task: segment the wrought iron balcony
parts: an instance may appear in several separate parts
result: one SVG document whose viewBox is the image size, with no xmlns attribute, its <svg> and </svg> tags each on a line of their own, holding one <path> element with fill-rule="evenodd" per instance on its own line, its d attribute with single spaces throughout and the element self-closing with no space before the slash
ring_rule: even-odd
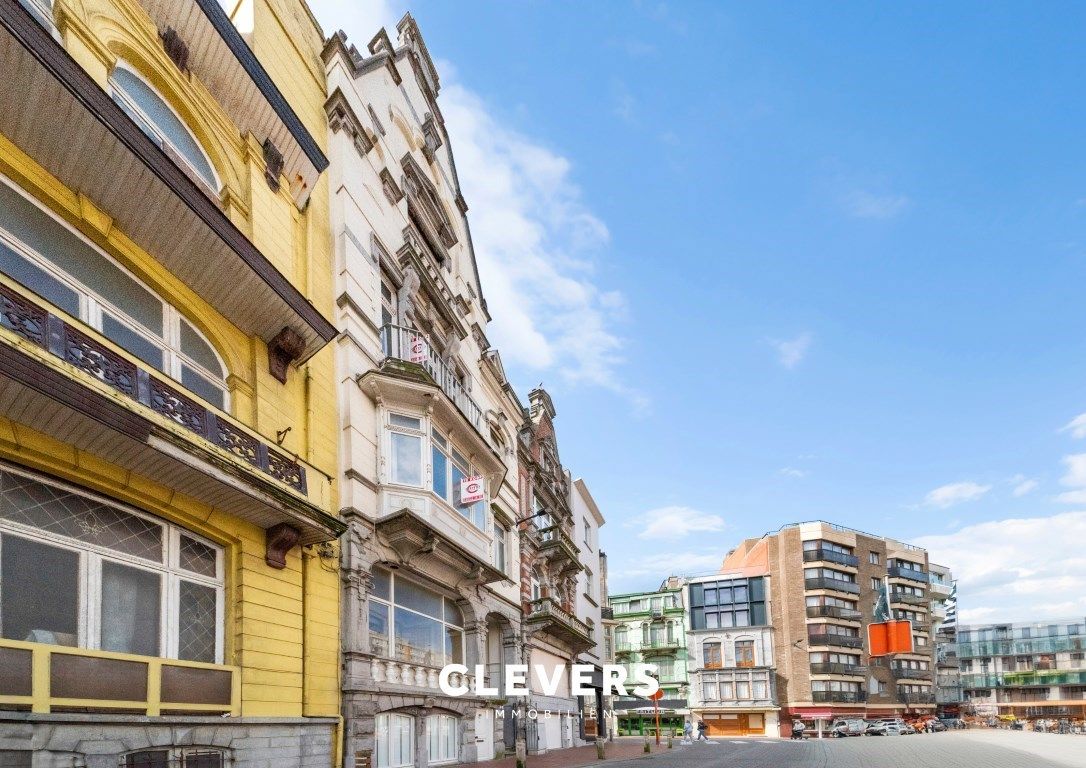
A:
<svg viewBox="0 0 1086 768">
<path fill-rule="evenodd" d="M 866 691 L 812 691 L 812 701 L 816 703 L 840 703 L 851 704 L 864 703 L 868 700 Z"/>
<path fill-rule="evenodd" d="M 928 572 L 918 569 L 896 566 L 888 566 L 887 571 L 888 575 L 892 578 L 899 578 L 913 581 L 925 584 L 929 584 L 930 581 Z"/>
<path fill-rule="evenodd" d="M 867 666 L 830 662 L 812 662 L 809 669 L 812 674 L 863 676 L 867 673 Z"/>
<path fill-rule="evenodd" d="M 805 590 L 811 590 L 826 589 L 851 594 L 859 594 L 859 585 L 855 583 L 842 580 L 824 577 L 815 577 L 813 578 L 805 578 Z"/>
<path fill-rule="evenodd" d="M 386 357 L 414 364 L 423 369 L 436 384 L 481 434 L 483 424 L 482 410 L 469 394 L 463 383 L 449 364 L 437 354 L 425 334 L 417 330 L 395 325 L 385 325 L 380 330 L 382 349 Z"/>
<path fill-rule="evenodd" d="M 608 606 L 605 606 L 600 608 L 601 614 L 601 620 L 614 620 L 614 613 L 612 608 Z"/>
<path fill-rule="evenodd" d="M 568 612 L 552 598 L 546 597 L 529 602 L 529 614 L 524 619 L 529 626 L 541 627 L 550 633 L 561 638 L 580 652 L 589 648 L 594 644 L 593 634 L 588 625 Z"/>
<path fill-rule="evenodd" d="M 861 612 L 855 609 L 845 608 L 837 606 L 808 606 L 806 609 L 806 614 L 808 618 L 833 618 L 850 621 L 860 621 L 862 617 Z"/>
<path fill-rule="evenodd" d="M 859 563 L 859 558 L 854 555 L 843 553 L 829 549 L 820 548 L 812 550 L 803 550 L 803 562 L 814 562 L 821 561 L 830 562 L 849 567 L 857 567 Z"/>
<path fill-rule="evenodd" d="M 808 637 L 808 641 L 809 645 L 825 645 L 850 648 L 862 648 L 862 638 L 838 634 L 809 632 Z"/>
</svg>

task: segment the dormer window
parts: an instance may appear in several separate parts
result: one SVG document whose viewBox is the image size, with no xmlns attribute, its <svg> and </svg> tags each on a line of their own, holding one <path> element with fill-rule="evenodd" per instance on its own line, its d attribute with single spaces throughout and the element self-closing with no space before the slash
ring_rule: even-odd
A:
<svg viewBox="0 0 1086 768">
<path fill-rule="evenodd" d="M 124 64 L 119 64 L 114 70 L 110 78 L 111 97 L 137 124 L 146 135 L 150 138 L 194 180 L 200 183 L 217 198 L 222 187 L 209 159 L 192 133 L 157 90 Z"/>
</svg>

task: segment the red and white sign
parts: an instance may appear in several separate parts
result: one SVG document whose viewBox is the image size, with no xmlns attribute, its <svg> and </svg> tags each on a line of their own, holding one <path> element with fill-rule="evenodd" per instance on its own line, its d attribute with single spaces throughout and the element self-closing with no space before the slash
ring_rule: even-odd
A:
<svg viewBox="0 0 1086 768">
<path fill-rule="evenodd" d="M 415 363 L 424 363 L 428 360 L 426 340 L 421 336 L 412 336 L 410 339 L 410 354 L 409 361 Z"/>
<path fill-rule="evenodd" d="M 482 476 L 470 476 L 461 480 L 460 493 L 460 503 L 465 506 L 471 504 L 484 500 L 485 496 L 485 484 Z"/>
</svg>

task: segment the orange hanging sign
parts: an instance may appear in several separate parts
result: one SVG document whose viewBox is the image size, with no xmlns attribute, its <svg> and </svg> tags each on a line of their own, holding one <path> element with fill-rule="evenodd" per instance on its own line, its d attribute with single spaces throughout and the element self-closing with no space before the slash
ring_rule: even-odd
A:
<svg viewBox="0 0 1086 768">
<path fill-rule="evenodd" d="M 907 620 L 871 623 L 868 628 L 869 652 L 871 657 L 877 657 L 900 653 L 913 653 L 912 630 L 912 623 Z"/>
</svg>

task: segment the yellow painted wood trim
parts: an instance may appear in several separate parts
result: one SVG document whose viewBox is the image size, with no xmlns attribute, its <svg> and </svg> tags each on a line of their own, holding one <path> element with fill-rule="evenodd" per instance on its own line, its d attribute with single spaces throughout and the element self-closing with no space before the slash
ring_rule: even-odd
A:
<svg viewBox="0 0 1086 768">
<path fill-rule="evenodd" d="M 51 656 L 48 647 L 36 647 L 32 644 L 23 644 L 23 648 L 29 645 L 32 652 L 31 688 L 32 696 L 32 713 L 46 713 L 50 712 L 51 688 L 51 670 L 50 666 Z"/>
<path fill-rule="evenodd" d="M 146 704 L 147 716 L 159 716 L 161 708 L 162 663 L 161 660 L 153 660 L 148 663 L 147 670 L 147 695 L 148 699 Z"/>
</svg>

